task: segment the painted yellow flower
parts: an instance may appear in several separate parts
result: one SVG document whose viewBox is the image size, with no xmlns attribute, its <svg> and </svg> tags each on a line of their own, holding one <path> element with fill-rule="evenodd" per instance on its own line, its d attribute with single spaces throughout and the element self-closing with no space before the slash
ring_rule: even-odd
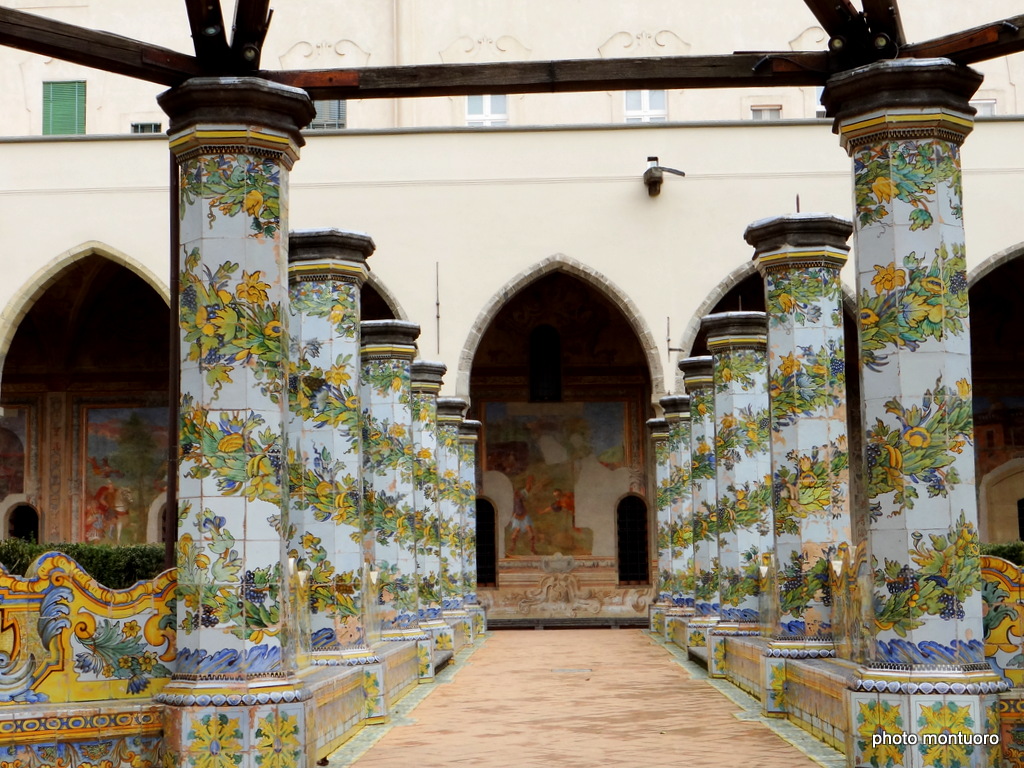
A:
<svg viewBox="0 0 1024 768">
<path fill-rule="evenodd" d="M 720 376 L 723 382 L 731 382 L 733 378 L 732 370 L 728 367 L 723 367 L 720 372 Z"/>
<path fill-rule="evenodd" d="M 250 190 L 245 196 L 243 203 L 244 210 L 251 216 L 258 217 L 259 213 L 264 201 L 263 195 L 257 190 Z"/>
<path fill-rule="evenodd" d="M 941 277 L 935 276 L 929 276 L 921 279 L 921 284 L 924 289 L 930 293 L 936 295 L 943 293 L 945 289 L 945 285 Z"/>
<path fill-rule="evenodd" d="M 862 326 L 870 326 L 876 324 L 879 320 L 878 315 L 872 310 L 868 308 L 861 308 L 859 315 Z"/>
<path fill-rule="evenodd" d="M 820 376 L 825 376 L 828 372 L 828 368 L 820 364 L 816 364 L 811 367 L 812 372 Z"/>
<path fill-rule="evenodd" d="M 354 394 L 345 399 L 345 407 L 348 409 L 358 409 L 360 404 L 358 395 Z"/>
<path fill-rule="evenodd" d="M 874 266 L 876 273 L 871 282 L 876 291 L 876 295 L 880 294 L 884 291 L 891 291 L 898 287 L 906 285 L 906 272 L 902 269 L 897 269 L 894 262 L 890 262 L 887 266 L 883 267 L 879 265 Z"/>
<path fill-rule="evenodd" d="M 125 638 L 134 638 L 140 633 L 141 629 L 137 621 L 133 620 L 130 620 L 123 625 L 122 629 L 122 633 Z"/>
<path fill-rule="evenodd" d="M 795 353 L 791 353 L 783 357 L 781 367 L 782 374 L 787 377 L 792 375 L 800 370 L 801 364 L 799 360 L 795 358 Z"/>
<path fill-rule="evenodd" d="M 429 450 L 425 448 L 421 448 L 417 454 L 417 458 L 421 460 L 428 460 L 431 458 L 431 454 Z"/>
<path fill-rule="evenodd" d="M 909 446 L 916 448 L 920 448 L 927 447 L 931 442 L 931 434 L 927 429 L 918 426 L 907 428 L 904 432 L 904 438 Z"/>
<path fill-rule="evenodd" d="M 811 456 L 802 456 L 799 460 L 799 484 L 804 487 L 810 487 L 817 484 L 817 478 L 812 470 L 813 462 Z"/>
<path fill-rule="evenodd" d="M 962 734 L 970 736 L 973 731 L 974 721 L 970 714 L 970 707 L 959 705 L 953 702 L 946 703 L 936 702 L 930 705 L 920 704 L 919 731 L 920 735 Z M 930 744 L 921 746 L 925 765 L 947 767 L 969 765 L 969 755 L 973 754 L 974 746 L 951 743 L 949 744 Z"/>
<path fill-rule="evenodd" d="M 291 768 L 297 764 L 302 747 L 298 738 L 299 729 L 297 719 L 289 714 L 273 712 L 261 721 L 255 733 L 256 739 L 256 748 L 255 761 L 257 765 L 269 768 Z"/>
<path fill-rule="evenodd" d="M 730 429 L 736 426 L 737 421 L 733 415 L 729 414 L 726 414 L 722 417 L 721 426 L 722 429 Z"/>
<path fill-rule="evenodd" d="M 350 375 L 345 368 L 334 364 L 325 374 L 325 379 L 331 386 L 340 387 L 346 384 L 350 381 Z"/>
<path fill-rule="evenodd" d="M 118 658 L 118 666 L 123 669 L 130 669 L 132 665 L 132 657 L 125 655 L 123 655 Z"/>
<path fill-rule="evenodd" d="M 147 651 L 138 659 L 139 665 L 143 672 L 151 672 L 154 668 L 157 662 L 157 658 L 155 653 L 151 651 Z"/>
<path fill-rule="evenodd" d="M 389 430 L 389 434 L 394 437 L 399 438 L 403 438 L 406 434 L 406 430 L 403 424 L 393 424 Z"/>
<path fill-rule="evenodd" d="M 963 449 L 966 445 L 966 441 L 961 437 L 957 437 L 950 446 L 950 450 L 955 453 L 960 454 L 962 453 Z"/>
<path fill-rule="evenodd" d="M 873 183 L 871 188 L 874 195 L 879 202 L 889 202 L 898 191 L 896 186 L 890 178 L 885 176 L 879 176 Z"/>
<path fill-rule="evenodd" d="M 309 550 L 315 549 L 321 543 L 321 539 L 307 532 L 302 538 L 301 542 L 304 549 Z"/>
<path fill-rule="evenodd" d="M 793 297 L 787 293 L 781 293 L 778 298 L 779 303 L 784 312 L 792 312 L 796 305 L 796 303 Z"/>
<path fill-rule="evenodd" d="M 965 378 L 956 381 L 957 393 L 962 397 L 968 397 L 971 393 L 971 383 Z"/>
<path fill-rule="evenodd" d="M 275 338 L 280 337 L 283 331 L 283 325 L 278 319 L 271 320 L 264 326 L 263 331 L 264 335 L 268 337 Z"/>
<path fill-rule="evenodd" d="M 235 768 L 236 764 L 235 760 L 242 752 L 242 734 L 238 719 L 230 718 L 225 714 L 207 714 L 193 721 L 188 737 L 194 757 L 194 768 Z"/>
<path fill-rule="evenodd" d="M 905 746 L 901 744 L 881 744 L 873 747 L 872 737 L 878 734 L 896 735 L 903 733 L 903 720 L 898 706 L 894 706 L 885 701 L 859 702 L 859 712 L 857 719 L 859 726 L 857 732 L 860 738 L 857 744 L 862 763 L 869 763 L 874 766 L 883 766 L 904 765 Z"/>
<path fill-rule="evenodd" d="M 698 454 L 708 454 L 711 450 L 709 445 L 703 441 L 699 443 L 697 450 Z"/>
<path fill-rule="evenodd" d="M 261 304 L 267 301 L 268 297 L 267 291 L 270 289 L 270 285 L 262 281 L 262 270 L 257 270 L 250 274 L 243 271 L 242 279 L 236 287 L 236 294 L 239 299 L 257 304 Z"/>
<path fill-rule="evenodd" d="M 345 319 L 345 307 L 341 304 L 334 304 L 330 312 L 328 318 L 330 324 L 336 326 L 342 323 Z"/>
<path fill-rule="evenodd" d="M 929 318 L 933 309 L 926 301 L 924 297 L 916 294 L 910 294 L 906 296 L 900 310 L 901 316 L 906 325 L 911 328 L 916 328 L 925 318 Z"/>
</svg>

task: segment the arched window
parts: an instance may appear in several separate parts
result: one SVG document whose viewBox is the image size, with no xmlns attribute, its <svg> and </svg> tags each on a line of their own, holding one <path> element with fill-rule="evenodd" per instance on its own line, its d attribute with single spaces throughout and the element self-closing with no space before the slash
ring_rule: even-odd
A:
<svg viewBox="0 0 1024 768">
<path fill-rule="evenodd" d="M 532 330 L 529 337 L 529 378 L 530 400 L 534 402 L 561 402 L 562 396 L 561 340 L 558 332 L 552 325 L 541 325 Z"/>
<path fill-rule="evenodd" d="M 617 510 L 618 568 L 620 584 L 649 584 L 648 542 L 647 527 L 647 505 L 640 496 L 631 495 L 625 497 L 619 502 Z"/>
<path fill-rule="evenodd" d="M 476 504 L 477 578 L 478 587 L 497 587 L 496 570 L 496 518 L 494 505 L 485 499 L 478 499 Z"/>
<path fill-rule="evenodd" d="M 34 508 L 25 504 L 19 504 L 10 512 L 8 527 L 8 537 L 20 539 L 34 543 L 39 541 L 39 516 Z"/>
</svg>

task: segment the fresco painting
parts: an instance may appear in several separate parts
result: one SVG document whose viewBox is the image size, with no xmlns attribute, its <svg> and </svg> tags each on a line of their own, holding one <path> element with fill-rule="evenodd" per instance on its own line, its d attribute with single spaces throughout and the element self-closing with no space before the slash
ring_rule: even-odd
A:
<svg viewBox="0 0 1024 768">
<path fill-rule="evenodd" d="M 503 555 L 507 558 L 555 555 L 585 556 L 595 554 L 595 533 L 582 516 L 587 510 L 579 508 L 579 499 L 586 496 L 586 479 L 592 466 L 597 465 L 611 471 L 628 468 L 625 426 L 627 411 L 626 402 L 565 403 L 488 403 L 485 408 L 487 439 L 486 467 L 488 471 L 502 473 L 512 486 L 510 508 L 497 510 L 504 535 Z"/>
<path fill-rule="evenodd" d="M 4 415 L 0 417 L 0 501 L 12 494 L 25 493 L 26 452 L 28 444 L 28 409 L 4 406 Z"/>
<path fill-rule="evenodd" d="M 87 541 L 124 544 L 145 543 L 148 517 L 153 502 L 167 490 L 166 462 L 168 437 L 166 408 L 160 407 L 84 407 L 82 421 L 83 443 L 81 475 L 83 479 L 83 532 Z"/>
</svg>

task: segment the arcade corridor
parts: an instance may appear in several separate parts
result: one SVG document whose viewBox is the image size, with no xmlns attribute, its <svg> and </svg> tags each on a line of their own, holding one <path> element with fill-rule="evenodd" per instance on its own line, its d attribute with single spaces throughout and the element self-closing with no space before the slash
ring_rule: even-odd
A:
<svg viewBox="0 0 1024 768">
<path fill-rule="evenodd" d="M 844 765 L 842 757 L 788 722 L 772 721 L 782 734 L 774 733 L 752 708 L 760 706 L 755 702 L 740 708 L 708 683 L 703 672 L 642 630 L 513 630 L 493 632 L 438 677 L 439 686 L 421 686 L 400 702 L 390 725 L 365 727 L 353 740 L 329 757 L 330 768 L 396 768 L 471 765 L 481 768 L 567 768 L 677 766 L 756 766 L 760 768 L 806 768 Z M 806 745 L 819 760 L 813 760 L 784 739 Z M 743 695 L 730 685 L 731 696 Z"/>
</svg>

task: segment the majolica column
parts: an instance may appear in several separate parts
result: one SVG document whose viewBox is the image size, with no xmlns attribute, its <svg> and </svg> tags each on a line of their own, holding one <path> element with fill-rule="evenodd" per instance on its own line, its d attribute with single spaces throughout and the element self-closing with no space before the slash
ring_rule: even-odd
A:
<svg viewBox="0 0 1024 768">
<path fill-rule="evenodd" d="M 673 606 L 669 613 L 679 612 L 684 615 L 694 614 L 694 585 L 692 523 L 692 477 L 690 397 L 686 395 L 675 395 L 661 398 L 660 403 L 663 409 L 668 429 L 668 444 L 670 467 L 667 484 L 664 488 L 669 497 L 670 509 L 670 562 L 671 584 L 670 595 Z"/>
<path fill-rule="evenodd" d="M 671 556 L 672 520 L 671 493 L 669 489 L 671 466 L 668 423 L 663 419 L 649 419 L 646 423 L 650 435 L 655 463 L 657 541 L 658 555 L 658 576 L 656 602 L 650 606 L 649 625 L 650 630 L 659 634 L 665 634 L 665 613 L 672 604 L 672 560 Z"/>
<path fill-rule="evenodd" d="M 759 599 L 761 554 L 772 552 L 770 455 L 766 341 L 767 329 L 765 313 L 756 312 L 728 312 L 704 317 L 702 323 L 714 361 L 715 458 L 717 481 L 717 500 L 720 622 L 715 631 L 719 634 L 755 633 L 759 631 Z"/>
<path fill-rule="evenodd" d="M 988 766 L 988 747 L 958 742 L 991 728 L 997 718 L 993 693 L 1002 686 L 985 663 L 975 490 L 968 304 L 959 146 L 971 130 L 974 110 L 968 102 L 982 80 L 979 74 L 945 60 L 898 59 L 852 70 L 830 79 L 823 100 L 854 163 L 856 263 L 869 527 L 869 563 L 874 563 L 874 657 L 854 679 L 850 748 L 856 764 L 945 765 Z M 918 737 L 950 734 L 957 743 L 907 743 L 900 731 Z"/>
<path fill-rule="evenodd" d="M 178 510 L 177 661 L 176 674 L 157 699 L 168 706 L 165 747 L 173 763 L 186 766 L 208 758 L 212 747 L 233 753 L 236 766 L 256 766 L 271 745 L 265 734 L 277 734 L 283 762 L 298 764 L 307 740 L 303 693 L 295 678 L 298 642 L 288 607 L 299 578 L 289 568 L 283 532 L 288 524 L 285 465 L 287 248 L 288 175 L 303 141 L 298 131 L 314 114 L 305 92 L 252 78 L 194 79 L 160 96 L 160 104 L 170 117 L 170 146 L 179 164 L 179 244 L 177 312 L 180 334 Z"/>
<path fill-rule="evenodd" d="M 289 319 L 290 349 L 288 391 L 290 417 L 287 428 L 291 528 L 288 547 L 303 578 L 309 607 L 313 651 L 340 655 L 346 663 L 360 664 L 377 661 L 367 646 L 367 634 L 364 619 L 364 591 L 369 569 L 362 546 L 360 399 L 359 395 L 360 289 L 367 276 L 366 260 L 374 251 L 373 239 L 364 234 L 330 229 L 292 232 L 289 243 Z"/>
<path fill-rule="evenodd" d="M 395 320 L 378 320 L 361 323 L 361 380 L 363 447 L 364 512 L 367 544 L 373 548 L 374 564 L 370 575 L 376 592 L 379 627 L 382 639 L 404 639 L 418 634 L 419 602 L 416 580 L 416 544 L 414 494 L 414 454 L 411 385 L 411 366 L 420 329 L 416 324 Z"/>
<path fill-rule="evenodd" d="M 782 657 L 833 656 L 833 618 L 834 563 L 840 564 L 851 543 L 844 336 L 840 271 L 846 261 L 852 224 L 825 214 L 794 214 L 755 222 L 746 230 L 745 239 L 754 247 L 756 264 L 764 279 L 769 327 L 769 392 L 772 434 L 771 452 L 774 506 L 776 588 L 774 616 L 779 616 L 769 654 Z"/>
<path fill-rule="evenodd" d="M 465 595 L 463 591 L 460 537 L 461 517 L 460 497 L 459 430 L 467 404 L 463 399 L 442 397 L 437 400 L 438 416 L 438 464 L 440 511 L 441 575 L 441 595 L 444 614 L 452 624 L 465 624 L 468 618 L 464 611 Z"/>
<path fill-rule="evenodd" d="M 471 637 L 481 637 L 486 628 L 486 619 L 483 607 L 477 601 L 477 548 L 476 541 L 477 531 L 476 520 L 477 476 L 476 455 L 482 423 L 475 420 L 463 420 L 459 427 L 459 474 L 460 490 L 459 497 L 462 531 L 462 563 L 464 608 L 471 616 Z"/>
<path fill-rule="evenodd" d="M 421 620 L 441 621 L 442 604 L 441 587 L 440 517 L 439 512 L 437 440 L 437 399 L 447 367 L 441 362 L 415 361 L 412 365 L 412 401 L 415 474 L 416 545 L 420 615 Z"/>
<path fill-rule="evenodd" d="M 690 398 L 691 432 L 690 448 L 692 500 L 692 538 L 694 554 L 694 597 L 695 617 L 689 622 L 686 646 L 696 648 L 706 648 L 708 631 L 719 621 L 718 587 L 717 500 L 714 443 L 714 420 L 713 359 L 709 355 L 681 360 L 677 365 L 684 376 L 684 383 Z"/>
</svg>

